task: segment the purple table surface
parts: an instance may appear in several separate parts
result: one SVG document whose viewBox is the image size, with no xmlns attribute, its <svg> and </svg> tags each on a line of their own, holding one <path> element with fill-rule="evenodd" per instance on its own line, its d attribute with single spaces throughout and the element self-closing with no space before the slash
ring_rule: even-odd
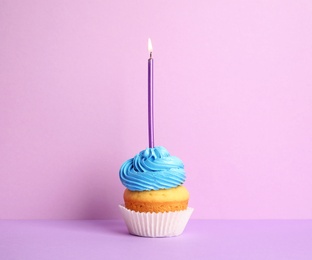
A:
<svg viewBox="0 0 312 260">
<path fill-rule="evenodd" d="M 121 220 L 50 221 L 44 220 L 18 221 L 2 220 L 0 224 L 0 260 L 45 260 L 49 259 L 58 260 L 63 259 L 88 260 L 99 259 L 103 260 L 108 259 L 172 259 L 211 259 L 215 260 L 226 259 L 272 259 L 276 260 L 293 259 L 312 259 L 312 220 L 197 220 L 190 220 L 184 232 L 181 236 L 169 238 L 146 238 L 129 235 L 125 225 Z"/>
</svg>

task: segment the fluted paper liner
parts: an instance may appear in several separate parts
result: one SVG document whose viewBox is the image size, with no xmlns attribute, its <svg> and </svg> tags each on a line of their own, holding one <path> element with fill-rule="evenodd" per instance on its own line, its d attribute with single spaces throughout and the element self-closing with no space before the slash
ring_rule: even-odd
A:
<svg viewBox="0 0 312 260">
<path fill-rule="evenodd" d="M 123 205 L 119 205 L 123 218 L 127 226 L 129 233 L 135 235 L 145 237 L 166 237 L 177 236 L 181 234 L 184 230 L 187 223 L 194 209 L 189 207 L 185 210 L 172 212 L 158 213 L 145 213 L 137 212 L 127 209 Z"/>
</svg>

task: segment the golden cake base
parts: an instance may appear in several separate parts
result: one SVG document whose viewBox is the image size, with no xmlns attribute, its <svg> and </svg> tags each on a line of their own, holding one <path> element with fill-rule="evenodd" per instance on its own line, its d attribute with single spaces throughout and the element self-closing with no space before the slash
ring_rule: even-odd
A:
<svg viewBox="0 0 312 260">
<path fill-rule="evenodd" d="M 148 191 L 131 191 L 127 189 L 124 192 L 124 196 L 125 207 L 130 210 L 138 212 L 152 212 L 156 213 L 163 212 L 171 212 L 185 210 L 187 209 L 189 197 L 189 193 L 183 185 L 174 188 Z"/>
</svg>

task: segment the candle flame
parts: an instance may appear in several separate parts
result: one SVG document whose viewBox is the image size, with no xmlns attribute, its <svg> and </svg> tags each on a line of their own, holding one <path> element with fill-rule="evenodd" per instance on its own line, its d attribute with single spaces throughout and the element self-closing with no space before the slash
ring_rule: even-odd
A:
<svg viewBox="0 0 312 260">
<path fill-rule="evenodd" d="M 148 49 L 149 53 L 152 53 L 153 49 L 151 40 L 152 39 L 148 38 Z"/>
</svg>

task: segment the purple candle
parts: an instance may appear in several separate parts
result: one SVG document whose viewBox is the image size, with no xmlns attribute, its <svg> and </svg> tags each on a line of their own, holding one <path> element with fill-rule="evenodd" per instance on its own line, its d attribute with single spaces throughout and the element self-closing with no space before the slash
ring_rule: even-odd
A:
<svg viewBox="0 0 312 260">
<path fill-rule="evenodd" d="M 152 45 L 150 37 L 148 40 L 148 49 L 150 56 L 150 58 L 148 60 L 148 124 L 149 144 L 149 148 L 153 148 L 154 146 L 154 113 L 153 94 L 153 66 L 152 49 Z"/>
</svg>

